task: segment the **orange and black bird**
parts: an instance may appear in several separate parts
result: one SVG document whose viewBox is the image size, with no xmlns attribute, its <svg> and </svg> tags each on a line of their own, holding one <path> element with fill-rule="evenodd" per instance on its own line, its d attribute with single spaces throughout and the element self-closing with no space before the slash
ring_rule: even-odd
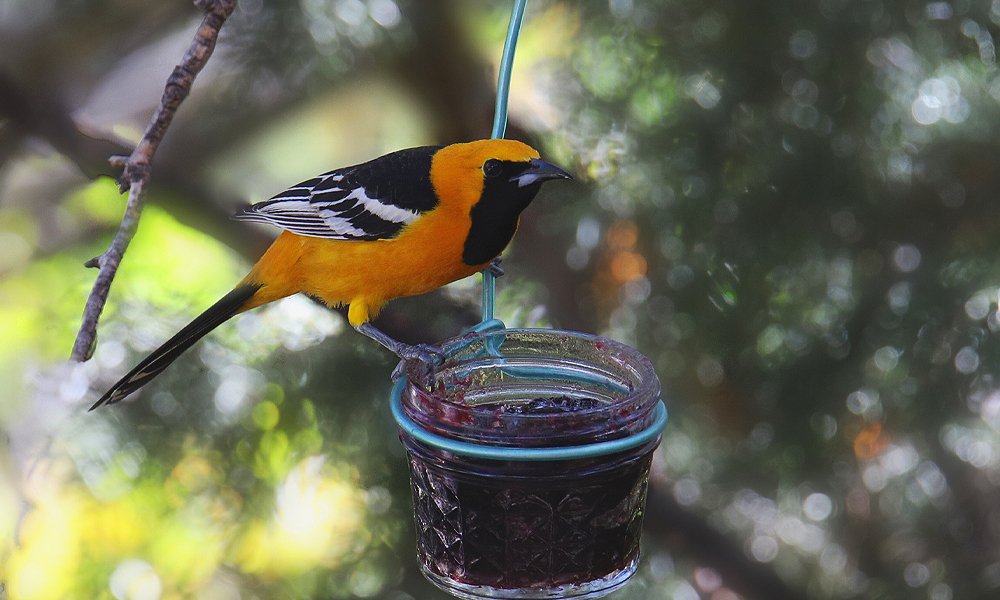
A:
<svg viewBox="0 0 1000 600">
<path fill-rule="evenodd" d="M 361 164 L 334 170 L 298 184 L 268 200 L 247 207 L 235 215 L 236 219 L 277 225 L 283 230 L 246 277 L 232 290 L 137 365 L 90 408 L 117 403 L 155 377 L 200 338 L 236 314 L 300 292 L 333 307 L 347 305 L 350 325 L 403 358 L 418 358 L 435 363 L 441 357 L 434 347 L 424 345 L 410 346 L 392 338 L 369 323 L 387 302 L 397 297 L 419 295 L 488 268 L 510 242 L 518 225 L 519 217 L 547 180 L 572 178 L 565 170 L 540 159 L 538 151 L 515 140 L 492 139 L 441 146 L 426 146 L 397 151 Z"/>
</svg>

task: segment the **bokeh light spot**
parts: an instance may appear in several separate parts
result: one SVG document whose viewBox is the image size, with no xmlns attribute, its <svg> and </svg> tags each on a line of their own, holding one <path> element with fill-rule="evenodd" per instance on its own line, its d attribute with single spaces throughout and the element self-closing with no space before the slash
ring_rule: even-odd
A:
<svg viewBox="0 0 1000 600">
<path fill-rule="evenodd" d="M 826 519 L 831 515 L 833 508 L 833 504 L 831 499 L 828 495 L 820 493 L 812 493 L 806 497 L 803 503 L 803 512 L 806 517 L 814 521 L 822 521 Z"/>
<path fill-rule="evenodd" d="M 976 372 L 980 365 L 980 358 L 978 353 L 972 346 L 964 346 L 956 354 L 954 360 L 954 365 L 957 371 L 967 375 Z"/>
<path fill-rule="evenodd" d="M 900 272 L 907 273 L 915 271 L 919 266 L 921 262 L 921 252 L 916 246 L 909 244 L 903 244 L 896 247 L 893 253 L 892 258 L 893 264 Z"/>
</svg>

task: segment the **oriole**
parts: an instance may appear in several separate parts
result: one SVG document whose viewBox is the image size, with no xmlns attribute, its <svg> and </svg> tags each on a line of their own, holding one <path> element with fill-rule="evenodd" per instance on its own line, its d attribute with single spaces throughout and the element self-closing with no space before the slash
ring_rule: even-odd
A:
<svg viewBox="0 0 1000 600">
<path fill-rule="evenodd" d="M 483 140 L 442 146 L 427 146 L 402 150 L 353 166 L 337 169 L 298 184 L 268 200 L 243 209 L 234 218 L 276 225 L 284 229 L 243 280 L 232 290 L 137 365 L 90 408 L 118 402 L 153 379 L 202 336 L 235 315 L 301 291 L 331 307 L 348 305 L 349 324 L 403 358 L 436 360 L 433 346 L 410 346 L 393 339 L 370 324 L 385 303 L 397 297 L 419 295 L 487 268 L 513 238 L 521 213 L 548 179 L 572 178 L 565 170 L 540 159 L 538 152 L 526 144 L 511 140 Z"/>
</svg>

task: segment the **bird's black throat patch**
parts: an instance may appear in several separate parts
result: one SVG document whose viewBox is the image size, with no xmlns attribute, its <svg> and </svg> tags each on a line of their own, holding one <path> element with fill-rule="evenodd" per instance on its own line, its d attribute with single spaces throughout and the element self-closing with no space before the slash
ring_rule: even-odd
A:
<svg viewBox="0 0 1000 600">
<path fill-rule="evenodd" d="M 510 180 L 530 166 L 526 162 L 504 162 L 502 171 L 497 176 L 485 178 L 482 196 L 470 211 L 471 227 L 464 245 L 462 259 L 466 265 L 480 265 L 488 262 L 500 254 L 511 240 L 516 230 L 520 213 L 529 205 L 541 187 L 541 181 L 520 188 L 518 182 Z"/>
</svg>

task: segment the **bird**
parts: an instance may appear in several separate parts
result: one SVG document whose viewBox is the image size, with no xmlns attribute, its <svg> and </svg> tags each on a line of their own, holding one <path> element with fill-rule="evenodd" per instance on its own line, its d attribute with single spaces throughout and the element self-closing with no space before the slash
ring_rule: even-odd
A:
<svg viewBox="0 0 1000 600">
<path fill-rule="evenodd" d="M 386 303 L 395 298 L 423 294 L 493 266 L 516 232 L 521 214 L 548 180 L 573 179 L 569 172 L 540 158 L 539 151 L 518 140 L 490 139 L 436 146 L 423 146 L 395 151 L 361 164 L 335 169 L 297 184 L 267 200 L 247 206 L 233 216 L 237 220 L 274 225 L 283 229 L 246 276 L 228 293 L 135 366 L 88 409 L 118 403 L 157 376 L 193 344 L 234 315 L 300 292 L 332 308 L 346 306 L 349 325 L 402 358 L 437 363 L 442 359 L 440 350 L 428 344 L 410 345 L 394 339 L 370 323 Z"/>
</svg>

